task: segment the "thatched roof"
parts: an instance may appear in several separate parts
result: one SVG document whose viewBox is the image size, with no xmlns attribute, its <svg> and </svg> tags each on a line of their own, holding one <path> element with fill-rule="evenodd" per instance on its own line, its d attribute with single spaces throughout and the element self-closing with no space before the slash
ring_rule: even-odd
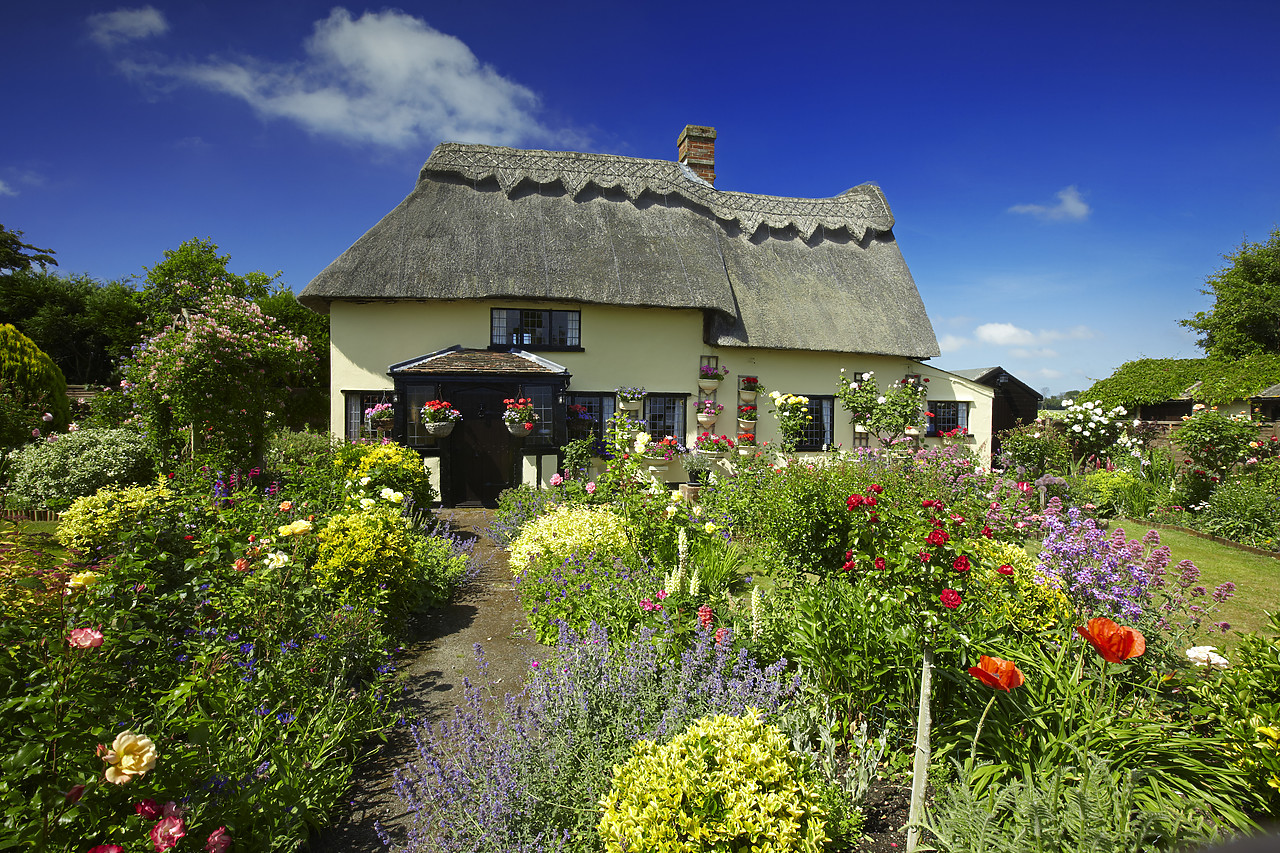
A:
<svg viewBox="0 0 1280 853">
<path fill-rule="evenodd" d="M 691 308 L 709 311 L 708 342 L 715 345 L 891 354 L 923 359 L 940 354 L 932 326 L 892 234 L 893 216 L 879 188 L 868 183 L 827 199 L 782 198 L 717 190 L 679 163 L 608 155 L 523 150 L 451 143 L 438 146 L 424 166 L 412 193 L 323 271 L 298 296 L 302 303 L 323 313 L 331 300 L 462 299 L 548 300 L 650 307 Z"/>
</svg>

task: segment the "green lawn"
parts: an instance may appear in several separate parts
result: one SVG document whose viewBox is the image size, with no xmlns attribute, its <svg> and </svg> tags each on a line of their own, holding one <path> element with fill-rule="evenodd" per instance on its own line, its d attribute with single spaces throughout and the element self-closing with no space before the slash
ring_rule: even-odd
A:
<svg viewBox="0 0 1280 853">
<path fill-rule="evenodd" d="M 1260 555 L 1234 548 L 1174 530 L 1160 529 L 1161 543 L 1171 547 L 1173 564 L 1188 558 L 1201 570 L 1201 583 L 1209 590 L 1226 581 L 1234 582 L 1237 587 L 1236 595 L 1224 605 L 1217 621 L 1228 621 L 1234 630 L 1270 633 L 1270 622 L 1266 612 L 1276 613 L 1280 608 L 1280 558 Z M 1140 521 L 1119 518 L 1111 525 L 1123 527 L 1127 538 L 1137 538 L 1151 528 Z M 1229 646 L 1234 644 L 1229 637 L 1222 639 L 1222 645 Z"/>
</svg>

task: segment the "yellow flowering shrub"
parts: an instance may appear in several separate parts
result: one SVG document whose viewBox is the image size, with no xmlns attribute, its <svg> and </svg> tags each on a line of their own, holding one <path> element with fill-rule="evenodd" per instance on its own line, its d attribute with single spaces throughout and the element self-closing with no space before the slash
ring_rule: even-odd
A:
<svg viewBox="0 0 1280 853">
<path fill-rule="evenodd" d="M 466 570 L 467 558 L 454 552 L 444 539 L 419 533 L 409 520 L 401 516 L 399 509 L 387 504 L 377 504 L 372 507 L 332 516 L 318 534 L 318 556 L 314 568 L 318 585 L 348 598 L 382 598 L 391 610 L 403 611 L 443 602 Z"/>
<path fill-rule="evenodd" d="M 111 546 L 120 541 L 125 533 L 142 526 L 161 515 L 173 494 L 165 485 L 159 484 L 151 486 L 104 487 L 91 496 L 78 498 L 60 518 L 57 534 L 59 542 L 69 548 L 86 551 Z"/>
<path fill-rule="evenodd" d="M 985 618 L 1010 623 L 1024 631 L 1034 632 L 1052 629 L 1072 617 L 1072 607 L 1066 595 L 1050 583 L 1037 583 L 1037 563 L 1021 545 L 983 538 L 966 541 L 967 550 L 978 556 L 972 573 L 969 601 L 977 601 L 983 609 Z M 1008 574 L 1000 573 L 1001 566 L 1008 566 L 1012 571 Z M 975 597 L 978 588 L 982 592 Z"/>
<path fill-rule="evenodd" d="M 631 758 L 614 769 L 613 787 L 599 802 L 604 814 L 597 828 L 608 853 L 627 851 L 657 851 L 677 853 L 711 850 L 748 850 L 758 853 L 820 850 L 827 837 L 817 794 L 805 786 L 797 757 L 790 749 L 788 740 L 776 727 L 761 722 L 752 708 L 744 718 L 721 715 L 700 719 L 664 746 L 644 739 L 633 744 Z"/>
<path fill-rule="evenodd" d="M 421 456 L 409 448 L 395 443 L 373 444 L 356 443 L 343 445 L 335 455 L 334 463 L 348 482 L 361 485 L 369 495 L 375 495 L 387 488 L 412 498 L 414 505 L 424 510 L 429 509 L 436 496 Z"/>
<path fill-rule="evenodd" d="M 627 553 L 630 549 L 626 526 L 623 519 L 606 508 L 564 505 L 527 523 L 511 546 L 509 560 L 514 572 L 519 573 L 536 560 L 545 563 L 559 563 L 576 553 L 584 557 L 593 551 L 600 555 L 610 557 Z"/>
</svg>

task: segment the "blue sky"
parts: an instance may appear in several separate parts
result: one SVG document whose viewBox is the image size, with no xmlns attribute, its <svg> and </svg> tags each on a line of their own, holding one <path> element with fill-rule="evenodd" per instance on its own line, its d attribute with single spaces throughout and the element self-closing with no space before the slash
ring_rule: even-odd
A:
<svg viewBox="0 0 1280 853">
<path fill-rule="evenodd" d="M 112 279 L 136 276 L 186 239 L 210 236 L 232 259 L 232 271 L 279 270 L 296 291 L 411 191 L 418 170 L 436 142 L 453 140 L 674 159 L 677 134 L 687 123 L 716 126 L 718 188 L 777 195 L 826 197 L 868 180 L 881 185 L 897 217 L 896 234 L 944 349 L 934 364 L 951 369 L 1001 364 L 1032 386 L 1055 391 L 1083 387 L 1133 357 L 1199 356 L 1193 337 L 1176 322 L 1211 304 L 1199 289 L 1242 239 L 1264 240 L 1280 219 L 1280 2 L 1167 2 L 804 4 L 435 3 L 380 7 L 307 3 L 164 2 L 142 5 L 46 0 L 7 9 L 0 76 L 5 82 L 5 122 L 0 137 L 0 223 L 57 252 L 61 270 Z"/>
</svg>

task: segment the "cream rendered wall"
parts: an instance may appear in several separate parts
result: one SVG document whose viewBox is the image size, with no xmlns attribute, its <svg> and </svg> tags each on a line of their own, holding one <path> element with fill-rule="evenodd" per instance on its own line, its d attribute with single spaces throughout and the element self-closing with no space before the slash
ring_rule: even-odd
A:
<svg viewBox="0 0 1280 853">
<path fill-rule="evenodd" d="M 513 307 L 580 310 L 582 352 L 539 352 L 540 356 L 564 366 L 571 374 L 570 389 L 581 392 L 608 392 L 621 385 L 643 386 L 652 393 L 689 394 L 685 441 L 691 441 L 700 430 L 693 410 L 698 400 L 697 371 L 702 355 L 714 355 L 730 373 L 715 395 L 725 408 L 713 431 L 736 437 L 737 380 L 740 375 L 755 375 L 767 389 L 803 395 L 833 395 L 842 367 L 850 374 L 871 370 L 882 388 L 911 372 L 930 378 L 929 398 L 970 401 L 970 433 L 975 436 L 972 446 L 984 456 L 989 450 L 993 390 L 944 371 L 900 357 L 818 352 L 709 347 L 702 343 L 703 314 L 695 309 L 651 309 L 569 303 L 490 300 L 352 303 L 336 301 L 331 305 L 331 432 L 341 438 L 345 417 L 342 391 L 392 389 L 387 370 L 390 365 L 455 345 L 482 350 L 489 345 L 491 307 Z M 780 437 L 765 394 L 759 398 L 758 441 L 777 441 Z M 834 429 L 835 442 L 847 448 L 853 445 L 853 430 L 837 400 Z M 526 481 L 534 480 L 531 463 L 526 465 Z"/>
</svg>

